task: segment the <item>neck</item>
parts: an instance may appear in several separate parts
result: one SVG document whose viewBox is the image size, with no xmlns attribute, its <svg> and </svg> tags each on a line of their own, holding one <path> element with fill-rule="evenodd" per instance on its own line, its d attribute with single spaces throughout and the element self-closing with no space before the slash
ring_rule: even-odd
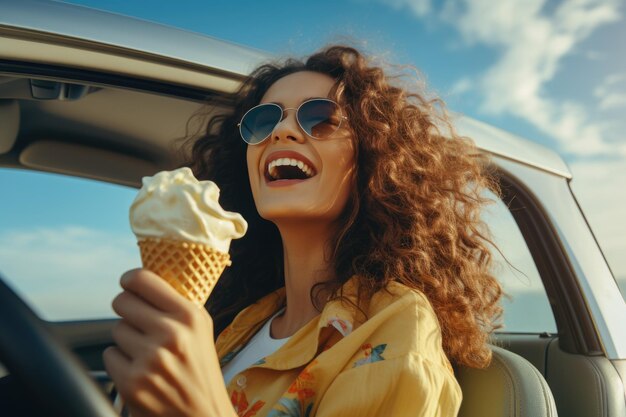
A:
<svg viewBox="0 0 626 417">
<path fill-rule="evenodd" d="M 282 237 L 284 256 L 284 270 L 287 305 L 284 314 L 276 318 L 272 324 L 272 336 L 279 338 L 290 336 L 320 313 L 315 308 L 310 296 L 311 289 L 315 283 L 322 282 L 334 278 L 334 274 L 329 259 L 330 252 L 328 243 L 333 231 L 328 223 L 308 222 L 304 223 L 276 222 Z M 325 301 L 318 299 L 318 307 L 322 308 Z"/>
</svg>

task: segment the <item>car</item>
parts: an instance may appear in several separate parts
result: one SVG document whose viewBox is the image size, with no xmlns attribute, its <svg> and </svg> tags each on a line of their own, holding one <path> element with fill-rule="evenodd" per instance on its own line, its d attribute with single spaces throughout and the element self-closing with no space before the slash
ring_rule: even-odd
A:
<svg viewBox="0 0 626 417">
<path fill-rule="evenodd" d="M 0 178 L 3 212 L 0 222 L 0 270 L 0 358 L 5 374 L 15 375 L 36 401 L 46 405 L 53 414 L 115 416 L 109 397 L 115 393 L 102 364 L 101 352 L 112 343 L 111 329 L 116 321 L 107 307 L 94 308 L 86 293 L 98 295 L 100 302 L 109 303 L 118 279 L 107 270 L 87 285 L 69 279 L 87 247 L 81 244 L 51 257 L 59 269 L 43 266 L 43 280 L 32 283 L 32 276 L 17 276 L 42 261 L 40 256 L 27 261 L 45 236 L 2 235 L 20 214 L 22 223 L 38 225 L 47 214 L 68 211 L 68 196 L 78 197 L 87 187 L 96 187 L 89 198 L 106 195 L 114 188 L 122 204 L 113 209 L 100 202 L 85 209 L 86 217 L 102 219 L 114 211 L 124 217 L 143 176 L 179 166 L 184 159 L 183 140 L 200 131 L 203 114 L 229 111 L 239 84 L 254 67 L 273 58 L 265 52 L 182 30 L 111 13 L 63 3 L 27 0 L 0 2 Z M 461 116 L 456 123 L 459 132 L 473 139 L 480 150 L 488 155 L 504 194 L 493 211 L 485 214 L 499 248 L 501 269 L 495 271 L 513 300 L 505 301 L 505 328 L 495 334 L 492 341 L 504 380 L 521 386 L 520 391 L 511 390 L 481 371 L 457 369 L 465 397 L 461 415 L 543 415 L 624 417 L 626 412 L 626 303 L 571 189 L 572 174 L 560 156 L 545 147 L 470 118 Z M 114 263 L 134 249 L 131 235 L 105 258 Z M 66 195 L 54 191 L 44 199 L 34 200 L 57 180 Z M 46 313 L 47 304 L 73 314 Z M 494 404 L 502 413 L 490 414 L 482 408 Z M 85 236 L 86 229 L 71 229 L 72 236 Z M 138 261 L 137 253 L 132 253 L 124 266 Z M 45 283 L 45 291 L 29 293 Z"/>
</svg>

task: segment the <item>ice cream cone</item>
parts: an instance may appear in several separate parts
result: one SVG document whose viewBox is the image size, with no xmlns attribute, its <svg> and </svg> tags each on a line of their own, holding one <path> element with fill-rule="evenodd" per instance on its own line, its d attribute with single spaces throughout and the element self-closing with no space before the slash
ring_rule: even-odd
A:
<svg viewBox="0 0 626 417">
<path fill-rule="evenodd" d="M 199 306 L 203 307 L 225 267 L 231 264 L 229 254 L 218 251 L 207 245 L 168 239 L 150 238 L 145 238 L 138 241 L 143 267 L 159 275 L 181 294 Z"/>
<path fill-rule="evenodd" d="M 200 306 L 204 305 L 225 267 L 231 264 L 228 253 L 232 239 L 241 238 L 246 233 L 247 223 L 240 214 L 224 210 L 219 203 L 220 188 L 210 180 L 197 181 L 190 168 L 184 167 L 173 171 L 164 171 L 142 179 L 142 187 L 139 191 L 129 210 L 130 225 L 137 239 L 140 249 L 143 266 L 159 275 L 182 295 Z"/>
</svg>

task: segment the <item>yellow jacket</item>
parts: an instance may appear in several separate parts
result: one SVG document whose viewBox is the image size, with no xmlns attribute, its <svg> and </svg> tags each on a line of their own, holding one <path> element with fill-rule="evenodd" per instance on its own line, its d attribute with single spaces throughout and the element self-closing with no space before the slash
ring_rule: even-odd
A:
<svg viewBox="0 0 626 417">
<path fill-rule="evenodd" d="M 394 281 L 388 286 L 389 294 L 383 290 L 375 294 L 369 303 L 361 304 L 361 309 L 367 313 L 368 321 L 352 304 L 336 300 L 328 302 L 321 313 L 299 330 L 278 350 L 232 378 L 227 389 L 234 407 L 240 417 L 276 417 L 280 416 L 319 417 L 380 417 L 385 416 L 404 417 L 456 417 L 462 398 L 461 391 L 441 344 L 441 331 L 435 314 L 429 302 L 423 294 Z M 269 294 L 240 312 L 216 339 L 216 349 L 222 367 L 236 355 L 273 314 L 286 304 L 285 287 Z M 343 295 L 356 304 L 357 276 L 350 279 L 343 287 Z"/>
</svg>

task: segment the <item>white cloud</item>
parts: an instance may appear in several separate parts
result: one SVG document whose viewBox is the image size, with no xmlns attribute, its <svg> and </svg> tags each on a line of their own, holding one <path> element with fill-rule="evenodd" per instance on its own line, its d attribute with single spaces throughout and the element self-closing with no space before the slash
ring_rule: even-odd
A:
<svg viewBox="0 0 626 417">
<path fill-rule="evenodd" d="M 545 91 L 545 87 L 558 73 L 563 58 L 575 51 L 577 46 L 598 28 L 620 19 L 619 9 L 621 5 L 620 0 L 576 0 L 562 1 L 551 11 L 546 10 L 547 0 L 510 0 L 504 1 L 480 0 L 448 0 L 438 12 L 428 7 L 429 12 L 414 12 L 417 17 L 437 18 L 454 26 L 468 44 L 481 44 L 489 46 L 500 52 L 496 62 L 475 80 L 462 79 L 452 90 L 457 93 L 467 91 L 467 85 L 475 85 L 471 92 L 478 92 L 482 97 L 481 111 L 491 114 L 510 114 L 524 119 L 557 141 L 561 150 L 580 155 L 621 153 L 626 156 L 626 145 L 616 147 L 605 124 L 592 120 L 586 107 L 582 104 L 553 99 Z M 608 109 L 621 104 L 623 96 L 613 95 L 605 98 L 601 105 Z M 415 1 L 405 0 L 403 4 L 415 11 Z M 403 0 L 394 0 L 393 4 L 397 7 Z"/>
<path fill-rule="evenodd" d="M 456 95 L 463 94 L 467 92 L 472 91 L 474 87 L 472 81 L 468 78 L 463 78 L 459 80 L 454 84 L 449 92 L 449 95 Z"/>
<path fill-rule="evenodd" d="M 0 262 L 1 272 L 13 288 L 29 302 L 45 319 L 55 320 L 114 317 L 110 304 L 114 296 L 121 291 L 118 282 L 123 271 L 142 265 L 134 237 L 130 232 L 126 235 L 74 226 L 63 226 L 55 228 L 41 228 L 29 230 L 11 230 L 0 233 Z"/>
<path fill-rule="evenodd" d="M 611 93 L 601 98 L 599 105 L 602 110 L 606 110 L 618 108 L 622 107 L 626 107 L 626 93 Z"/>
<path fill-rule="evenodd" d="M 626 74 L 612 74 L 605 79 L 594 91 L 594 95 L 598 98 L 600 110 L 609 110 L 626 107 Z"/>
<path fill-rule="evenodd" d="M 416 16 L 422 17 L 428 15 L 432 10 L 432 5 L 431 0 L 385 0 L 384 3 L 395 8 L 399 8 L 408 7 Z"/>
<path fill-rule="evenodd" d="M 585 51 L 584 54 L 585 58 L 586 58 L 593 61 L 601 61 L 605 59 L 606 59 L 606 54 L 598 51 L 592 50 L 588 51 Z"/>
<path fill-rule="evenodd" d="M 458 29 L 471 40 L 502 48 L 501 58 L 478 80 L 484 98 L 482 110 L 494 114 L 508 113 L 523 118 L 559 142 L 562 149 L 577 154 L 609 154 L 614 152 L 613 144 L 605 138 L 605 127 L 600 123 L 592 121 L 583 105 L 570 102 L 560 102 L 547 96 L 543 87 L 558 73 L 560 61 L 599 26 L 616 20 L 619 16 L 617 12 L 618 3 L 614 1 L 578 0 L 561 3 L 550 17 L 540 13 L 545 5 L 545 0 L 513 0 L 495 3 L 487 0 L 466 2 L 467 10 L 458 16 Z"/>
</svg>

